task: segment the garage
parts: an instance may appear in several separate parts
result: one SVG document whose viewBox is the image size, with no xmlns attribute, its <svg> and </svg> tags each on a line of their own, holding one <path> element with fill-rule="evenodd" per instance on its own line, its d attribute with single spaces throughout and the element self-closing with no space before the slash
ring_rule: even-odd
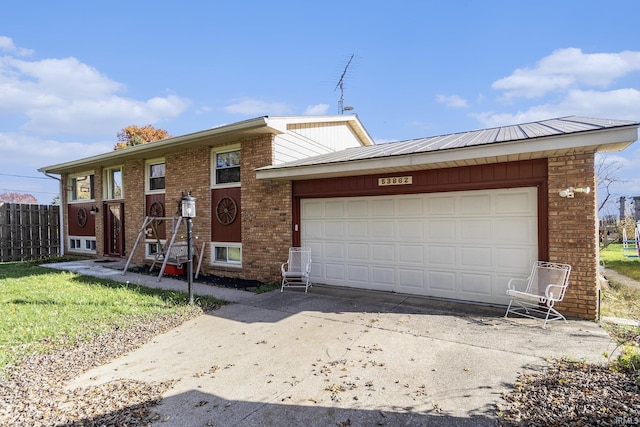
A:
<svg viewBox="0 0 640 427">
<path fill-rule="evenodd" d="M 352 287 L 494 304 L 507 304 L 505 292 L 508 279 L 515 276 L 527 276 L 532 262 L 538 258 L 538 196 L 536 187 L 375 196 L 319 198 L 305 198 L 300 201 L 301 244 L 312 248 L 313 260 L 311 276 L 314 283 Z"/>
</svg>

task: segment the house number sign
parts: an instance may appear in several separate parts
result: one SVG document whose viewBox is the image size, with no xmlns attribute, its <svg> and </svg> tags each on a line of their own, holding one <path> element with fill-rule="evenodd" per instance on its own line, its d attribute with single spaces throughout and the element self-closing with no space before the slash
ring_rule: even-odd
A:
<svg viewBox="0 0 640 427">
<path fill-rule="evenodd" d="M 378 186 L 401 185 L 413 184 L 412 183 L 412 176 L 403 176 L 399 177 L 392 177 L 378 178 Z"/>
</svg>

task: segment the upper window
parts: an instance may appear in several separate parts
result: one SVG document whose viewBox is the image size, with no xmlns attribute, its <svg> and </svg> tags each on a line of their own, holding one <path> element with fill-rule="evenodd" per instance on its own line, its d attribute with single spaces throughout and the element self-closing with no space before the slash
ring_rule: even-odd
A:
<svg viewBox="0 0 640 427">
<path fill-rule="evenodd" d="M 159 160 L 155 161 L 151 161 L 147 162 L 147 168 L 146 172 L 147 180 L 147 190 L 150 192 L 163 192 L 165 188 L 165 164 L 164 160 Z"/>
<path fill-rule="evenodd" d="M 69 197 L 69 201 L 77 201 L 94 200 L 94 174 L 84 174 L 82 175 L 75 175 L 69 177 L 69 188 L 70 192 Z"/>
<path fill-rule="evenodd" d="M 105 169 L 104 186 L 104 199 L 122 199 L 124 196 L 122 184 L 122 166 Z"/>
<path fill-rule="evenodd" d="M 214 152 L 214 185 L 233 184 L 240 184 L 240 149 L 236 149 L 231 151 L 218 151 Z"/>
</svg>

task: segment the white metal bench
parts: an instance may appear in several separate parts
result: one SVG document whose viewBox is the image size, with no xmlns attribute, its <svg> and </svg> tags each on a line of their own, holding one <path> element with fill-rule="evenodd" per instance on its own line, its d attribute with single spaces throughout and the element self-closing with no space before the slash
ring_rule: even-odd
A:
<svg viewBox="0 0 640 427">
<path fill-rule="evenodd" d="M 507 294 L 511 299 L 504 317 L 508 317 L 509 313 L 540 320 L 540 315 L 544 316 L 543 329 L 549 320 L 566 320 L 565 316 L 558 312 L 554 307 L 555 303 L 562 301 L 565 295 L 571 270 L 571 265 L 541 261 L 536 261 L 533 266 L 529 277 L 525 279 L 513 278 L 509 280 Z M 516 287 L 517 282 L 527 283 L 525 288 L 519 291 Z"/>
</svg>

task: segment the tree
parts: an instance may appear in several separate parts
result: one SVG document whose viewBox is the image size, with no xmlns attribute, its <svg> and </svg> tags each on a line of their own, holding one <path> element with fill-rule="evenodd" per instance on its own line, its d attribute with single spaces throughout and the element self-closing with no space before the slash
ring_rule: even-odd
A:
<svg viewBox="0 0 640 427">
<path fill-rule="evenodd" d="M 25 194 L 12 192 L 6 193 L 7 192 L 0 194 L 0 202 L 14 203 L 23 204 L 38 204 L 37 200 L 34 196 L 30 194 Z"/>
<path fill-rule="evenodd" d="M 114 145 L 114 151 L 128 147 L 150 143 L 172 137 L 166 130 L 154 128 L 151 124 L 140 127 L 133 125 L 129 126 L 122 129 L 116 134 L 119 142 Z"/>
<path fill-rule="evenodd" d="M 624 166 L 621 162 L 607 158 L 604 154 L 597 158 L 596 165 L 596 171 L 599 201 L 598 212 L 601 212 L 611 200 L 611 197 L 615 195 L 611 193 L 611 188 L 613 184 L 619 184 L 627 182 L 616 174 Z"/>
</svg>

